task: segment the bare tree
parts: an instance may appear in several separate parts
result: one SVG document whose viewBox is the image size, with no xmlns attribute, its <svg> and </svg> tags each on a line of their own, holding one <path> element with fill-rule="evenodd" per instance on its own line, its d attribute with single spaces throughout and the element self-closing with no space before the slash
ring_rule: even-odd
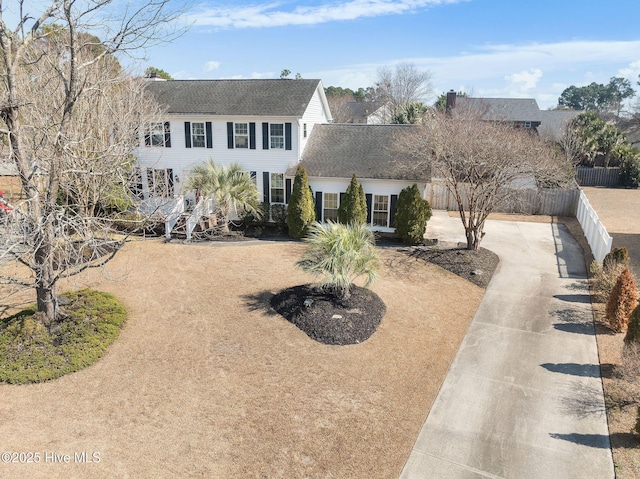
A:
<svg viewBox="0 0 640 479">
<path fill-rule="evenodd" d="M 557 187 L 569 184 L 573 177 L 571 165 L 549 145 L 540 140 L 538 136 L 524 129 L 514 128 L 511 124 L 481 121 L 477 113 L 456 108 L 451 115 L 438 113 L 399 140 L 398 147 L 421 159 L 416 165 L 417 169 L 431 166 L 433 175 L 443 181 L 456 201 L 467 239 L 467 249 L 478 250 L 485 233 L 484 228 L 487 217 L 499 206 L 517 201 L 520 188 L 530 185 L 549 187 Z"/>
<path fill-rule="evenodd" d="M 413 64 L 405 63 L 401 63 L 394 69 L 387 67 L 380 68 L 378 71 L 375 89 L 378 94 L 379 100 L 386 103 L 387 107 L 387 114 L 384 119 L 384 123 L 390 123 L 391 119 L 398 115 L 403 107 L 409 104 L 419 102 L 424 102 L 428 96 L 432 93 L 431 80 L 431 73 L 427 71 L 420 71 Z"/>
<path fill-rule="evenodd" d="M 18 24 L 12 28 L 5 21 L 5 7 L 0 0 L 0 118 L 4 124 L 1 130 L 8 142 L 9 158 L 18 171 L 25 200 L 6 216 L 0 234 L 0 253 L 3 265 L 0 283 L 35 288 L 38 309 L 44 321 L 54 321 L 57 316 L 56 284 L 60 279 L 106 263 L 122 245 L 122 241 L 111 234 L 108 220 L 94 214 L 101 197 L 120 185 L 122 192 L 130 179 L 131 152 L 138 143 L 138 128 L 155 114 L 153 103 L 145 99 L 143 87 L 123 73 L 114 55 L 119 52 L 130 53 L 162 38 L 161 30 L 170 25 L 175 15 L 167 10 L 167 0 L 147 0 L 140 4 L 129 3 L 125 6 L 110 0 L 66 0 L 34 3 L 21 0 L 12 4 L 19 12 Z M 27 8 L 40 9 L 36 12 L 26 12 Z M 97 32 L 101 39 L 88 32 Z M 22 265 L 10 269 L 10 264 Z"/>
</svg>

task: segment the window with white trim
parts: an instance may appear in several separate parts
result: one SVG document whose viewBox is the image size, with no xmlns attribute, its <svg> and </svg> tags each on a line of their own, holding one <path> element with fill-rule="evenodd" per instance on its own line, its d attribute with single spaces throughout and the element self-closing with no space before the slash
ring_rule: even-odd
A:
<svg viewBox="0 0 640 479">
<path fill-rule="evenodd" d="M 270 138 L 270 149 L 284 149 L 284 124 L 275 124 L 271 123 L 269 128 Z"/>
<path fill-rule="evenodd" d="M 235 144 L 235 148 L 249 148 L 249 136 L 248 123 L 234 123 L 234 128 L 235 136 L 234 140 Z"/>
<path fill-rule="evenodd" d="M 524 128 L 529 129 L 532 127 L 532 123 L 530 121 L 526 121 L 525 123 L 524 121 Z"/>
<path fill-rule="evenodd" d="M 192 147 L 197 148 L 206 148 L 205 126 L 205 122 L 191 122 L 191 133 Z"/>
<path fill-rule="evenodd" d="M 270 203 L 285 203 L 284 175 L 280 173 L 270 173 Z"/>
<path fill-rule="evenodd" d="M 335 222 L 339 221 L 338 220 L 339 195 L 336 193 L 324 193 L 323 204 L 323 221 L 326 222 L 330 220 Z"/>
<path fill-rule="evenodd" d="M 153 122 L 149 124 L 147 134 L 147 140 L 146 142 L 147 146 L 164 147 L 165 145 L 165 123 L 161 122 Z"/>
<path fill-rule="evenodd" d="M 373 226 L 377 226 L 388 227 L 389 202 L 389 197 L 385 195 L 374 195 L 373 202 L 373 218 L 372 222 Z"/>
<path fill-rule="evenodd" d="M 303 125 L 303 138 L 307 138 L 308 133 L 307 132 L 307 125 L 305 122 Z"/>
</svg>

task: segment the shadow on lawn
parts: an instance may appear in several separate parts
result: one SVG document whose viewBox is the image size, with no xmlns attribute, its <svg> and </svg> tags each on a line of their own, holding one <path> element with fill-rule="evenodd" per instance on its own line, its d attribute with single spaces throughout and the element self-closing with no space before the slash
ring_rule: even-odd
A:
<svg viewBox="0 0 640 479">
<path fill-rule="evenodd" d="M 271 291 L 266 290 L 261 292 L 251 294 L 243 295 L 242 297 L 250 311 L 260 311 L 264 312 L 267 316 L 275 316 L 279 314 L 271 307 L 271 299 L 276 295 Z"/>
</svg>

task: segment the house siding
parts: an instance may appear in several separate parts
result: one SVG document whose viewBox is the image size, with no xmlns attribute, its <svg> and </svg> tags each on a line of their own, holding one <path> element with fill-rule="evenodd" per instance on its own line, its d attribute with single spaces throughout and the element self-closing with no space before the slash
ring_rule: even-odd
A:
<svg viewBox="0 0 640 479">
<path fill-rule="evenodd" d="M 414 185 L 415 181 L 393 180 L 386 180 L 358 178 L 359 183 L 362 184 L 365 194 L 388 196 L 391 210 L 392 195 L 399 195 L 400 191 L 406 187 Z M 327 178 L 309 177 L 309 184 L 317 199 L 316 193 L 336 193 L 340 194 L 345 192 L 351 180 L 346 178 Z M 396 228 L 375 226 L 372 230 L 383 232 L 394 232 Z M 418 183 L 420 194 L 424 197 L 426 184 L 422 183 Z M 318 211 L 322 212 L 322 205 L 317 205 Z M 389 211 L 389 220 L 391 220 L 391 211 Z"/>
</svg>

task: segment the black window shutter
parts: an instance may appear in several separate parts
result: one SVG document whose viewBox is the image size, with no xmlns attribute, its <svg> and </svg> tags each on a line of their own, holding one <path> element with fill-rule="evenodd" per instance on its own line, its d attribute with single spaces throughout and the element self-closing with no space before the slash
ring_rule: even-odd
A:
<svg viewBox="0 0 640 479">
<path fill-rule="evenodd" d="M 148 190 L 149 188 L 149 196 L 153 196 L 154 186 L 155 188 L 154 182 L 153 169 L 147 167 L 146 171 Z"/>
<path fill-rule="evenodd" d="M 233 149 L 234 147 L 234 126 L 233 122 L 227 122 L 227 131 L 228 149 Z"/>
<path fill-rule="evenodd" d="M 191 140 L 191 126 L 190 122 L 184 122 L 185 138 L 185 146 L 186 148 L 190 148 L 192 147 Z"/>
<path fill-rule="evenodd" d="M 249 137 L 250 149 L 256 149 L 256 126 L 254 122 L 250 122 L 252 123 L 249 123 Z"/>
<path fill-rule="evenodd" d="M 257 175 L 256 171 L 250 171 L 250 177 L 254 182 L 256 179 L 256 175 Z"/>
<path fill-rule="evenodd" d="M 372 194 L 366 194 L 365 197 L 366 197 L 367 213 L 367 222 L 368 224 L 372 224 L 372 202 L 373 198 Z"/>
<path fill-rule="evenodd" d="M 212 133 L 212 122 L 207 122 L 205 123 L 206 133 L 206 147 L 209 148 L 213 148 Z"/>
<path fill-rule="evenodd" d="M 168 189 L 167 193 L 169 197 L 173 197 L 174 195 L 174 180 L 173 169 L 168 169 L 166 170 L 167 178 Z"/>
<path fill-rule="evenodd" d="M 147 128 L 145 128 L 144 138 L 145 146 L 151 146 L 151 135 L 150 128 L 148 125 Z"/>
<path fill-rule="evenodd" d="M 292 124 L 290 123 L 285 123 L 285 150 L 292 150 L 292 137 L 291 139 L 292 131 Z"/>
<path fill-rule="evenodd" d="M 268 148 L 269 150 L 269 124 L 263 121 L 262 126 L 262 139 L 263 149 L 267 150 Z"/>
<path fill-rule="evenodd" d="M 396 205 L 398 197 L 398 195 L 391 195 L 390 204 L 390 214 L 389 227 L 394 228 L 395 228 L 395 221 Z"/>
<path fill-rule="evenodd" d="M 286 178 L 285 181 L 285 192 L 286 204 L 288 204 L 290 200 L 292 191 L 292 181 L 290 178 Z"/>
<path fill-rule="evenodd" d="M 345 195 L 346 197 L 346 192 L 341 192 L 340 195 L 339 202 L 340 200 L 339 206 L 342 205 Z"/>
<path fill-rule="evenodd" d="M 265 203 L 269 203 L 270 193 L 270 176 L 269 172 L 263 172 L 263 202 Z"/>
<path fill-rule="evenodd" d="M 165 147 L 171 147 L 170 125 L 170 122 L 164 122 L 164 133 L 165 143 Z"/>
<path fill-rule="evenodd" d="M 321 221 L 322 217 L 323 194 L 323 193 L 319 191 L 318 190 L 315 194 L 315 203 L 316 215 L 317 221 Z"/>
</svg>

